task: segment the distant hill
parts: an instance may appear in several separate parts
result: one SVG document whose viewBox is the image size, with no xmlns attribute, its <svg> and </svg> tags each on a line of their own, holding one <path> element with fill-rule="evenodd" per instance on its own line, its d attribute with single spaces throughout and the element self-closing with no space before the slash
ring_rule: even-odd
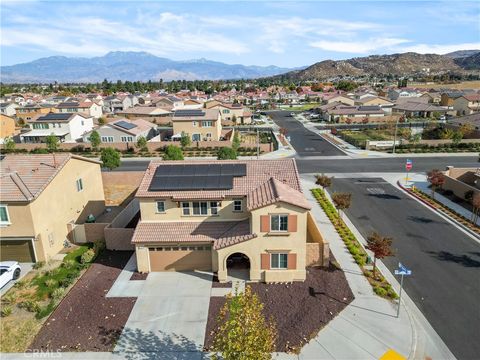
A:
<svg viewBox="0 0 480 360">
<path fill-rule="evenodd" d="M 460 58 L 465 58 L 470 56 L 476 54 L 480 53 L 480 50 L 460 50 L 458 51 L 457 51 L 445 54 L 445 56 L 455 59 Z"/>
<path fill-rule="evenodd" d="M 162 79 L 166 81 L 175 80 L 205 80 L 253 78 L 266 77 L 283 73 L 292 69 L 270 66 L 247 66 L 238 64 L 232 65 L 203 59 L 186 61 L 176 61 L 155 56 L 146 52 L 119 52 L 109 52 L 105 56 L 89 58 L 76 58 L 57 56 L 43 58 L 27 63 L 1 67 L 1 81 L 6 83 L 47 82 L 99 82 L 106 78 L 112 81 L 122 80 L 139 81 L 157 80 Z"/>
<path fill-rule="evenodd" d="M 281 75 L 294 80 L 319 80 L 342 76 L 381 75 L 412 75 L 418 73 L 423 73 L 427 71 L 432 74 L 450 72 L 464 72 L 468 70 L 480 70 L 479 56 L 480 52 L 474 52 L 470 55 L 465 51 L 457 51 L 453 56 L 430 54 L 406 53 L 387 55 L 375 55 L 336 61 L 330 60 L 322 61 L 314 64 L 302 70 L 294 71 Z"/>
</svg>

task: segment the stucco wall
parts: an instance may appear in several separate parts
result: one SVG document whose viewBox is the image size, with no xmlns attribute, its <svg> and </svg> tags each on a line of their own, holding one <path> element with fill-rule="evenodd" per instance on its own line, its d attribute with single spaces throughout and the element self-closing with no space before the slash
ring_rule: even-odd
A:
<svg viewBox="0 0 480 360">
<path fill-rule="evenodd" d="M 131 243 L 135 229 L 127 228 L 116 228 L 106 227 L 104 230 L 106 246 L 107 249 L 112 250 L 134 250 L 135 246 Z"/>
</svg>

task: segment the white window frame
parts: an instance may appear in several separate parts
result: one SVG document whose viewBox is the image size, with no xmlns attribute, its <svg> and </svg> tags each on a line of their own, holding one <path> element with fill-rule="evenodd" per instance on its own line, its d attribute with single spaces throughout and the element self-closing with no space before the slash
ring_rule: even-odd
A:
<svg viewBox="0 0 480 360">
<path fill-rule="evenodd" d="M 112 136 L 101 136 L 101 142 L 106 143 L 113 143 L 114 141 L 114 137 Z"/>
<path fill-rule="evenodd" d="M 192 121 L 192 125 L 193 127 L 197 127 L 197 121 Z"/>
<path fill-rule="evenodd" d="M 0 225 L 7 225 L 11 224 L 8 208 L 8 206 L 6 205 L 1 204 L 0 207 L 5 209 L 5 212 L 7 219 L 2 221 L 0 217 Z"/>
<path fill-rule="evenodd" d="M 284 270 L 288 269 L 288 254 L 286 253 L 271 253 L 270 256 L 270 269 L 280 270 Z M 285 261 L 285 266 L 282 266 L 281 256 L 282 257 L 284 257 Z M 276 266 L 273 265 L 274 261 L 274 257 L 275 259 L 276 257 L 278 265 Z"/>
<path fill-rule="evenodd" d="M 185 216 L 190 216 L 191 214 L 190 203 L 188 202 L 182 202 L 182 215 Z"/>
<path fill-rule="evenodd" d="M 83 191 L 84 187 L 83 186 L 83 182 L 82 178 L 80 178 L 76 180 L 76 184 L 77 192 L 79 192 Z"/>
<path fill-rule="evenodd" d="M 193 134 L 192 135 L 192 141 L 201 141 L 201 134 L 197 133 Z"/>
<path fill-rule="evenodd" d="M 218 202 L 216 201 L 211 201 L 210 204 L 210 214 L 215 216 L 218 215 Z"/>
<path fill-rule="evenodd" d="M 243 200 L 241 199 L 235 199 L 233 203 L 233 211 L 236 212 L 243 212 Z M 237 207 L 238 203 L 240 203 L 240 207 L 238 210 Z"/>
<path fill-rule="evenodd" d="M 163 200 L 157 200 L 156 203 L 156 213 L 164 213 L 166 212 L 165 201 Z M 161 202 L 163 210 L 159 210 L 159 205 Z"/>
<path fill-rule="evenodd" d="M 193 213 L 192 211 L 193 216 L 204 216 L 208 215 L 208 202 L 202 201 L 194 201 L 196 202 L 192 202 L 192 203 Z M 198 204 L 198 213 L 195 213 L 196 208 L 195 204 Z M 203 208 L 202 204 L 206 205 Z M 202 210 L 205 210 L 205 212 L 202 212 Z"/>
<path fill-rule="evenodd" d="M 270 231 L 273 232 L 288 232 L 288 214 L 271 214 L 270 217 Z M 278 228 L 276 229 L 273 228 L 274 223 L 273 218 L 278 218 Z M 281 218 L 286 218 L 285 225 L 286 225 L 286 229 L 282 229 L 282 223 Z"/>
<path fill-rule="evenodd" d="M 213 127 L 213 121 L 202 121 L 202 127 Z"/>
<path fill-rule="evenodd" d="M 133 142 L 133 136 L 121 136 L 121 142 Z"/>
<path fill-rule="evenodd" d="M 209 138 L 213 137 L 212 136 L 212 133 L 206 133 L 206 137 Z"/>
</svg>

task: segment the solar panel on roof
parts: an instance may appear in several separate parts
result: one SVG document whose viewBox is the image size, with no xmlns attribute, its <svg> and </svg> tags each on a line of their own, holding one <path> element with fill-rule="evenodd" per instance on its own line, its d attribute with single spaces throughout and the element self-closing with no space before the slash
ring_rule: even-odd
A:
<svg viewBox="0 0 480 360">
<path fill-rule="evenodd" d="M 246 176 L 246 164 L 190 164 L 180 165 L 162 165 L 158 166 L 150 184 L 149 191 L 184 190 L 225 190 L 233 188 L 233 181 L 234 177 Z"/>
<path fill-rule="evenodd" d="M 178 117 L 199 116 L 204 116 L 205 114 L 205 112 L 199 109 L 193 109 L 189 110 L 179 110 L 175 111 L 174 116 Z"/>
<path fill-rule="evenodd" d="M 62 120 L 67 120 L 73 115 L 70 113 L 50 113 L 48 114 L 40 117 L 35 121 L 43 121 Z"/>
<path fill-rule="evenodd" d="M 138 126 L 136 125 L 122 120 L 115 123 L 113 124 L 124 129 L 129 130 L 134 128 Z"/>
</svg>

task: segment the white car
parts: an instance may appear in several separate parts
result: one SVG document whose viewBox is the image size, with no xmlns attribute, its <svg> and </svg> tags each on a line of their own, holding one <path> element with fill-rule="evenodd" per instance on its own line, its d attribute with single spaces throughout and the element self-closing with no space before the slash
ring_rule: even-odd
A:
<svg viewBox="0 0 480 360">
<path fill-rule="evenodd" d="M 0 262 L 0 288 L 1 288 L 6 285 L 6 284 L 12 280 L 15 280 L 19 278 L 21 273 L 21 269 L 18 262 L 14 261 L 3 261 L 5 262 Z"/>
</svg>

